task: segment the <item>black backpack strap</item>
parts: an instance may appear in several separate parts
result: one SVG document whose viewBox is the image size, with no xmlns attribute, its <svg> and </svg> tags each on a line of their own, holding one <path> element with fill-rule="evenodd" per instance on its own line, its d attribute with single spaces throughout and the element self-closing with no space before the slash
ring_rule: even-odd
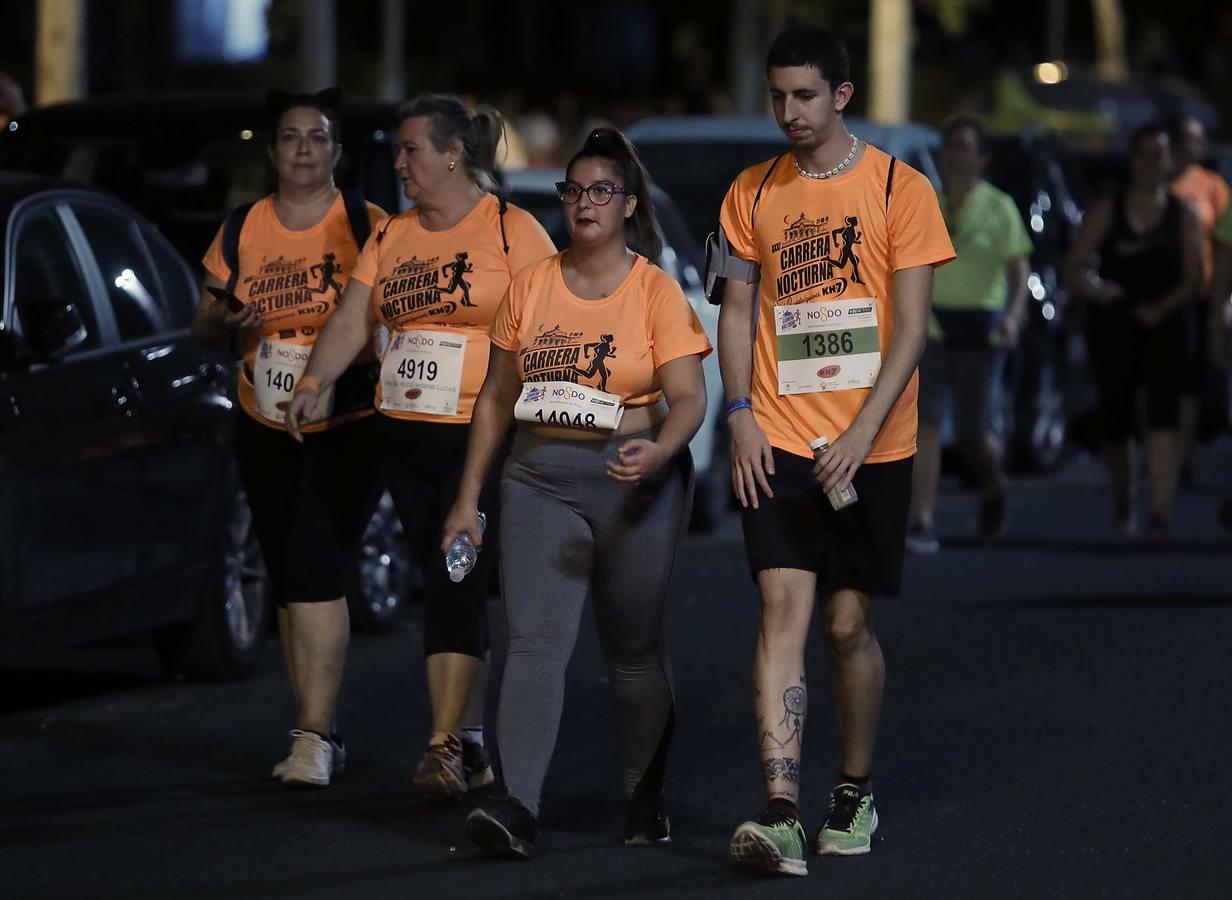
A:
<svg viewBox="0 0 1232 900">
<path fill-rule="evenodd" d="M 506 233 L 505 224 L 505 217 L 508 207 L 508 203 L 505 197 L 501 194 L 497 194 L 498 204 L 498 216 L 504 252 L 508 256 L 510 248 Z"/>
<path fill-rule="evenodd" d="M 222 258 L 228 267 L 230 274 L 225 287 L 228 293 L 234 294 L 240 276 L 239 255 L 239 246 L 242 229 L 247 216 L 254 204 L 248 203 L 235 208 L 227 216 L 224 222 L 221 243 Z"/>
<path fill-rule="evenodd" d="M 765 187 L 776 167 L 785 154 L 780 154 L 774 160 L 763 178 L 755 195 L 750 215 L 750 224 L 751 230 L 755 225 L 755 219 L 756 211 Z"/>
<path fill-rule="evenodd" d="M 358 248 L 361 252 L 371 233 L 371 225 L 366 201 L 363 195 L 358 189 L 348 188 L 341 191 L 349 223 Z"/>
<path fill-rule="evenodd" d="M 376 234 L 376 240 L 379 245 L 383 240 L 387 231 L 397 217 L 396 214 L 388 217 L 378 233 Z"/>
<path fill-rule="evenodd" d="M 885 192 L 885 205 L 887 213 L 891 194 L 891 190 L 897 159 L 896 157 L 891 156 L 889 164 Z"/>
</svg>

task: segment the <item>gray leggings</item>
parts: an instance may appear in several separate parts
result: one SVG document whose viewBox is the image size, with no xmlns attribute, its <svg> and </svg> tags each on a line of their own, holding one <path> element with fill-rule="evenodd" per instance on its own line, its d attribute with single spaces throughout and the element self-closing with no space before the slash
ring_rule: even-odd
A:
<svg viewBox="0 0 1232 900">
<path fill-rule="evenodd" d="M 541 438 L 519 430 L 502 477 L 501 572 L 509 642 L 497 716 L 497 738 L 506 791 L 538 816 L 541 789 L 557 737 L 563 702 L 566 669 L 574 647 L 587 595 L 593 598 L 600 639 L 607 666 L 624 763 L 626 792 L 660 789 L 674 715 L 673 692 L 664 641 L 665 604 L 677 542 L 686 523 L 692 479 L 692 461 L 686 449 L 643 484 L 628 485 L 613 481 L 604 468 L 623 442 L 634 437 L 653 438 L 650 432 L 602 441 L 572 441 Z"/>
</svg>

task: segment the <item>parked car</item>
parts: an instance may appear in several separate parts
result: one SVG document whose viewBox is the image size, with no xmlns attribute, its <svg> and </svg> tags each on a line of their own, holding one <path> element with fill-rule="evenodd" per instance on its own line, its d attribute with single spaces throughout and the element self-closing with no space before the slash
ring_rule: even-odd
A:
<svg viewBox="0 0 1232 900">
<path fill-rule="evenodd" d="M 187 330 L 198 291 L 187 264 L 156 229 L 133 210 L 101 193 L 42 178 L 0 173 L 0 283 L 3 287 L 0 323 L 0 658 L 148 629 L 169 668 L 216 677 L 237 677 L 251 670 L 263 648 L 270 605 L 266 575 L 229 447 L 233 402 L 227 391 L 233 364 L 195 342 Z"/>
<path fill-rule="evenodd" d="M 0 134 L 0 169 L 30 172 L 85 183 L 120 196 L 143 213 L 189 262 L 197 280 L 203 272 L 199 262 L 229 209 L 268 194 L 275 186 L 266 151 L 269 137 L 264 99 L 260 94 L 191 92 L 142 97 L 101 97 L 33 109 L 11 124 L 10 131 Z M 354 590 L 347 592 L 353 626 L 378 631 L 390 628 L 419 579 L 402 540 L 401 526 L 387 494 L 367 530 Z M 389 132 L 397 121 L 397 104 L 355 100 L 346 104 L 341 116 L 344 151 L 337 173 L 339 184 L 359 186 L 370 200 L 391 211 L 401 209 L 402 191 L 393 171 Z"/>
<path fill-rule="evenodd" d="M 716 351 L 702 362 L 708 398 L 708 409 L 705 420 L 690 445 L 697 477 L 694 493 L 692 529 L 706 531 L 713 528 L 731 490 L 728 459 L 729 448 L 722 417 L 723 393 Z M 711 344 L 717 346 L 718 309 L 707 302 L 703 293 L 702 272 L 704 265 L 699 246 L 694 241 L 676 204 L 661 188 L 655 187 L 653 194 L 656 211 L 663 230 L 663 251 L 656 263 L 666 272 L 676 278 L 700 320 Z M 565 249 L 570 243 L 561 202 L 554 185 L 565 177 L 563 171 L 528 169 L 504 173 L 505 186 L 510 201 L 532 213 L 546 229 L 559 249 Z"/>
<path fill-rule="evenodd" d="M 657 185 L 665 190 L 677 202 L 698 247 L 717 226 L 720 207 L 730 185 L 743 169 L 787 151 L 787 140 L 773 118 L 765 116 L 692 116 L 651 118 L 636 123 L 626 131 Z M 934 129 L 918 124 L 886 125 L 848 117 L 845 122 L 852 133 L 909 164 L 939 186 L 940 180 L 932 152 L 940 143 L 940 135 Z"/>
</svg>

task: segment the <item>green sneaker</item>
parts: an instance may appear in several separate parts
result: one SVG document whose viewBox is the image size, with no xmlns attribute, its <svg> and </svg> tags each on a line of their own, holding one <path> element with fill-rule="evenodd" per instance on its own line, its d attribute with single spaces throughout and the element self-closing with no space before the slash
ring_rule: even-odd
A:
<svg viewBox="0 0 1232 900">
<path fill-rule="evenodd" d="M 789 875 L 803 876 L 807 874 L 805 851 L 807 839 L 803 826 L 795 819 L 790 819 L 767 812 L 757 819 L 745 822 L 737 828 L 730 842 L 730 851 L 733 858 L 739 864 L 767 872 Z"/>
<path fill-rule="evenodd" d="M 839 784 L 830 795 L 828 815 L 816 838 L 816 852 L 822 855 L 858 855 L 871 852 L 871 837 L 878 827 L 878 817 L 872 794 L 861 794 L 857 786 L 850 784 Z"/>
</svg>

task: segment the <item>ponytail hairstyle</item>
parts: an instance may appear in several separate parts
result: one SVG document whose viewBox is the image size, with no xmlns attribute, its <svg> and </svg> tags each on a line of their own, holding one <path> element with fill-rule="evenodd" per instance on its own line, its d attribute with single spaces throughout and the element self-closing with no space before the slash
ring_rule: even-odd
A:
<svg viewBox="0 0 1232 900">
<path fill-rule="evenodd" d="M 655 213 L 650 176 L 628 139 L 618 130 L 606 126 L 592 130 L 582 147 L 567 164 L 566 173 L 581 159 L 601 159 L 611 164 L 627 193 L 637 197 L 634 212 L 625 224 L 626 240 L 652 262 L 658 263 L 663 248 L 662 233 Z"/>
<path fill-rule="evenodd" d="M 334 144 L 341 144 L 341 131 L 339 114 L 342 104 L 342 94 L 338 87 L 330 87 L 314 94 L 305 93 L 295 94 L 279 91 L 269 91 L 266 96 L 265 106 L 270 128 L 269 146 L 274 147 L 278 139 L 278 133 L 283 115 L 292 108 L 307 108 L 317 110 L 327 121 L 331 138 Z"/>
<path fill-rule="evenodd" d="M 468 174 L 480 188 L 495 194 L 498 188 L 496 157 L 498 147 L 504 135 L 504 119 L 496 109 L 490 106 L 480 106 L 473 114 L 457 96 L 446 94 L 421 94 L 402 107 L 399 114 L 400 123 L 410 118 L 423 117 L 430 119 L 429 135 L 435 151 L 442 153 L 448 150 L 455 140 L 461 143 L 463 151 L 461 161 Z"/>
</svg>

